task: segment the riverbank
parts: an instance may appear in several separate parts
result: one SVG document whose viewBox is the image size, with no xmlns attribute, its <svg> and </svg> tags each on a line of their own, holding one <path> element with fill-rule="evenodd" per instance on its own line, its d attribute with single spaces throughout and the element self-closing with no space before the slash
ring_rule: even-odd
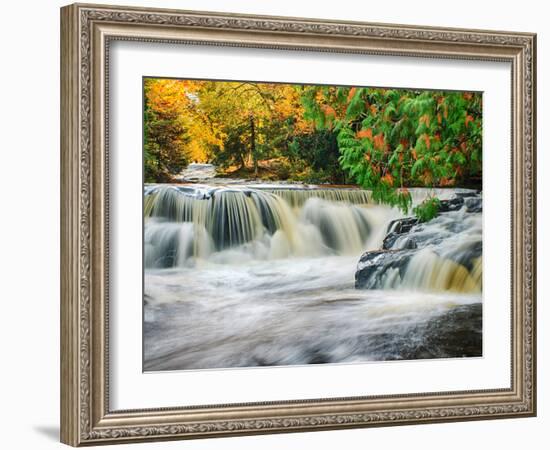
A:
<svg viewBox="0 0 550 450">
<path fill-rule="evenodd" d="M 342 187 L 361 188 L 347 180 L 335 180 L 322 176 L 309 174 L 305 172 L 298 174 L 291 174 L 284 163 L 279 160 L 272 160 L 260 161 L 257 170 L 252 167 L 238 167 L 220 168 L 208 163 L 190 163 L 183 171 L 172 178 L 171 183 L 202 183 L 206 182 L 217 185 L 230 184 L 254 184 L 273 183 L 286 185 L 307 186 L 315 185 L 338 188 Z M 473 177 L 463 181 L 460 188 L 478 191 L 482 191 L 482 177 Z M 433 186 L 432 189 L 455 188 L 447 186 Z M 412 186 L 408 188 L 426 189 L 426 186 Z"/>
</svg>

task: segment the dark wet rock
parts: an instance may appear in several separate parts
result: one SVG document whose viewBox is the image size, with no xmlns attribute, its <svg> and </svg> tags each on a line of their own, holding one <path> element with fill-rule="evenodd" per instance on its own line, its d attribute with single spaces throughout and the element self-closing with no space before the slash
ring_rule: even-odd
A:
<svg viewBox="0 0 550 450">
<path fill-rule="evenodd" d="M 420 345 L 402 353 L 402 359 L 416 359 L 462 357 L 482 357 L 482 304 L 477 304 L 459 306 L 444 314 L 431 320 L 420 330 L 413 330 L 422 332 L 423 338 Z"/>
<path fill-rule="evenodd" d="M 378 289 L 394 285 L 395 280 L 387 284 L 388 276 L 394 277 L 393 279 L 403 280 L 410 261 L 414 257 L 418 250 L 416 241 L 410 237 L 406 236 L 396 249 L 370 251 L 363 254 L 358 263 L 355 275 L 355 288 L 360 289 Z M 482 256 L 482 243 L 480 239 L 464 245 L 454 252 L 445 255 L 445 258 L 463 266 L 466 269 L 471 272 L 474 268 L 477 259 Z M 437 255 L 439 250 L 436 247 L 429 250 Z"/>
<path fill-rule="evenodd" d="M 392 220 L 389 224 L 387 228 L 387 233 L 394 232 L 400 234 L 407 232 L 411 230 L 413 226 L 419 224 L 419 219 L 412 217 L 405 218 Z"/>
<path fill-rule="evenodd" d="M 460 252 L 457 252 L 451 255 L 449 255 L 449 259 L 455 262 L 464 266 L 470 271 L 473 269 L 474 263 L 476 259 L 482 256 L 482 240 L 472 242 L 472 243 L 463 247 Z"/>
<path fill-rule="evenodd" d="M 400 235 L 399 233 L 391 232 L 387 234 L 383 241 L 382 248 L 382 249 L 387 250 L 391 249 Z"/>
<path fill-rule="evenodd" d="M 455 194 L 453 194 L 457 197 L 466 198 L 476 197 L 480 195 L 481 191 L 477 190 L 471 190 L 469 191 L 460 192 L 455 192 Z"/>
<path fill-rule="evenodd" d="M 331 362 L 329 355 L 324 352 L 320 350 L 319 350 L 312 352 L 308 359 L 307 364 L 322 364 Z"/>
<path fill-rule="evenodd" d="M 386 250 L 394 249 L 398 248 L 399 249 L 416 249 L 418 246 L 417 242 L 414 238 L 410 237 L 404 237 L 403 234 L 391 232 L 384 238 L 382 248 Z M 396 242 L 401 238 L 401 240 L 398 246 L 396 246 Z"/>
<path fill-rule="evenodd" d="M 355 275 L 355 287 L 358 289 L 374 289 L 380 287 L 383 283 L 383 279 L 388 269 L 398 269 L 400 277 L 403 277 L 413 252 L 405 250 L 398 251 L 388 250 L 379 250 L 364 253 L 360 258 Z"/>
<path fill-rule="evenodd" d="M 480 303 L 470 305 L 461 305 L 453 308 L 422 323 L 412 326 L 405 332 L 388 332 L 362 335 L 359 339 L 359 344 L 365 353 L 376 359 L 385 360 L 406 360 L 467 357 L 482 357 L 482 307 Z"/>
<path fill-rule="evenodd" d="M 466 211 L 470 213 L 478 213 L 482 212 L 482 199 L 477 192 L 458 192 L 452 199 L 444 200 L 440 201 L 439 210 L 438 212 L 441 213 L 453 211 L 457 211 L 461 209 L 466 205 Z"/>
<path fill-rule="evenodd" d="M 439 206 L 438 212 L 441 213 L 460 210 L 464 205 L 465 201 L 463 197 L 458 197 L 458 196 L 448 200 L 441 200 Z"/>
<path fill-rule="evenodd" d="M 418 247 L 417 241 L 412 237 L 408 236 L 403 239 L 402 240 L 399 245 L 399 249 L 417 249 Z"/>
<path fill-rule="evenodd" d="M 387 250 L 392 248 L 401 235 L 410 232 L 413 227 L 419 224 L 419 219 L 412 217 L 407 217 L 409 218 L 398 219 L 391 221 L 387 229 L 387 234 L 383 241 L 382 248 Z M 405 248 L 416 248 L 416 242 L 411 242 Z"/>
<path fill-rule="evenodd" d="M 415 217 L 402 218 L 391 221 L 387 228 L 387 234 L 383 240 L 381 250 L 371 251 L 364 253 L 359 260 L 355 276 L 355 286 L 359 289 L 378 289 L 386 287 L 398 287 L 404 278 L 404 274 L 410 261 L 420 250 L 425 249 L 437 256 L 464 266 L 468 271 L 472 271 L 482 254 L 481 234 L 468 234 L 458 243 L 455 239 L 456 235 L 465 232 L 472 222 L 467 218 L 482 212 L 482 197 L 475 192 L 466 192 L 447 200 L 440 201 L 440 209 L 436 217 L 427 222 L 421 222 Z M 437 264 L 437 260 L 432 259 L 428 256 L 427 263 Z"/>
<path fill-rule="evenodd" d="M 482 211 L 482 199 L 478 197 L 471 197 L 473 198 L 469 198 L 465 199 L 466 211 L 469 213 L 481 213 Z"/>
<path fill-rule="evenodd" d="M 395 241 L 393 246 L 393 250 L 413 250 L 419 247 L 418 246 L 418 245 L 415 238 L 411 236 L 407 236 L 399 235 L 397 240 Z"/>
</svg>

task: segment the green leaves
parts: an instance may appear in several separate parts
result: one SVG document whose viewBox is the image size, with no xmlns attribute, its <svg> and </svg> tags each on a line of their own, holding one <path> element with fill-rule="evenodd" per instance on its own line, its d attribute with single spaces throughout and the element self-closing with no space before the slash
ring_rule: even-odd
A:
<svg viewBox="0 0 550 450">
<path fill-rule="evenodd" d="M 424 169 L 425 165 L 425 162 L 423 158 L 418 158 L 420 159 L 416 160 L 412 166 L 411 171 L 411 176 L 412 178 L 416 178 L 420 172 Z"/>
<path fill-rule="evenodd" d="M 365 112 L 365 103 L 362 96 L 364 89 L 359 88 L 354 91 L 350 90 L 350 94 L 347 98 L 350 100 L 347 107 L 346 112 L 346 118 L 351 121 L 354 118 L 359 116 Z"/>
<path fill-rule="evenodd" d="M 329 107 L 333 114 L 330 118 L 331 129 L 337 133 L 341 166 L 356 183 L 372 191 L 375 200 L 397 206 L 407 211 L 410 204 L 398 192 L 402 186 L 452 186 L 468 182 L 469 176 L 480 180 L 482 167 L 482 97 L 480 93 L 466 92 L 425 91 L 372 88 L 338 88 L 335 95 L 328 87 L 309 87 L 308 97 L 303 103 L 307 114 L 318 124 L 324 124 L 327 120 L 323 116 Z"/>
<path fill-rule="evenodd" d="M 440 204 L 440 200 L 435 197 L 430 197 L 425 200 L 419 205 L 415 207 L 413 211 L 418 218 L 422 222 L 426 222 L 434 218 L 437 214 L 439 210 Z"/>
</svg>

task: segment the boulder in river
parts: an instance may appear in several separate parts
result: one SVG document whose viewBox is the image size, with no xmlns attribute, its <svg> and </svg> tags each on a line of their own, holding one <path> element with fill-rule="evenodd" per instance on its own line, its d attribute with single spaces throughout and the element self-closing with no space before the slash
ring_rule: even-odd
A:
<svg viewBox="0 0 550 450">
<path fill-rule="evenodd" d="M 392 351 L 385 355 L 385 360 L 409 360 L 466 357 L 482 357 L 482 307 L 481 302 L 467 305 L 459 305 L 440 315 L 437 315 L 427 322 L 416 325 L 403 334 L 394 333 L 376 334 L 369 335 L 365 342 L 371 352 L 380 348 L 385 350 L 388 345 L 388 341 L 392 343 Z"/>
<path fill-rule="evenodd" d="M 411 289 L 448 290 L 463 292 L 480 292 L 482 279 L 482 200 L 479 194 L 471 196 L 457 196 L 441 202 L 439 213 L 434 219 L 423 223 L 413 217 L 402 218 L 390 222 L 381 249 L 365 252 L 360 258 L 355 275 L 355 288 L 362 289 L 406 288 Z"/>
<path fill-rule="evenodd" d="M 448 212 L 453 211 L 457 211 L 461 209 L 464 205 L 464 198 L 458 196 L 451 199 L 445 200 L 440 201 L 438 211 L 438 213 Z"/>
<path fill-rule="evenodd" d="M 403 278 L 411 257 L 413 253 L 406 251 L 384 250 L 365 252 L 360 258 L 355 276 L 355 287 L 358 289 L 375 289 L 383 287 L 386 283 L 388 277 L 397 275 Z"/>
</svg>

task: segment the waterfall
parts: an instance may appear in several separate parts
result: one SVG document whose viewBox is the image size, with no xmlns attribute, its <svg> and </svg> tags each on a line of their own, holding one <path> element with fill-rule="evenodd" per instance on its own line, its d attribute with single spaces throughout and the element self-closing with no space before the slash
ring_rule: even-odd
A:
<svg viewBox="0 0 550 450">
<path fill-rule="evenodd" d="M 314 225 L 320 230 L 325 245 L 335 250 L 340 254 L 353 254 L 357 253 L 358 249 L 362 249 L 366 238 L 370 229 L 368 217 L 364 209 L 354 205 L 340 204 L 323 200 L 320 198 L 312 198 L 305 203 L 300 216 L 306 221 Z"/>
<path fill-rule="evenodd" d="M 361 257 L 356 274 L 356 286 L 360 288 L 373 289 L 396 289 L 446 291 L 480 293 L 482 289 L 482 217 L 480 213 L 467 213 L 467 205 L 459 210 L 446 212 L 426 223 L 416 223 L 405 233 L 397 234 L 396 239 L 386 239 L 383 249 L 366 253 Z M 390 228 L 389 238 L 396 228 L 396 222 Z"/>
<path fill-rule="evenodd" d="M 144 189 L 144 265 L 143 366 L 145 371 L 293 365 L 482 356 L 482 197 L 478 192 L 453 189 L 410 189 L 414 205 L 433 195 L 447 202 L 440 215 L 424 224 L 394 208 L 373 202 L 367 190 L 326 186 L 262 185 L 211 180 L 211 185 L 191 184 L 146 185 Z"/>
<path fill-rule="evenodd" d="M 369 235 L 368 195 L 365 191 L 354 189 L 337 190 L 333 189 L 294 189 L 234 187 L 213 188 L 201 186 L 146 186 L 144 203 L 145 225 L 145 267 L 161 268 L 187 265 L 196 261 L 212 258 L 216 260 L 261 259 L 275 259 L 293 256 L 312 257 L 326 255 L 360 254 Z"/>
<path fill-rule="evenodd" d="M 284 189 L 279 187 L 260 187 L 258 188 L 272 193 L 280 197 L 284 200 L 292 207 L 302 207 L 310 198 L 318 198 L 332 202 L 344 202 L 352 204 L 365 204 L 372 203 L 370 191 L 360 189 L 342 188 L 318 188 L 314 189 L 308 188 L 304 189 L 288 188 Z"/>
<path fill-rule="evenodd" d="M 435 194 L 441 199 L 451 199 L 457 196 L 468 197 L 461 209 L 444 213 L 427 223 L 414 225 L 407 233 L 399 233 L 398 225 L 403 217 L 398 210 L 370 202 L 370 192 L 359 189 L 324 187 L 320 188 L 273 185 L 242 186 L 168 185 L 150 185 L 145 187 L 144 208 L 145 221 L 144 240 L 144 262 L 146 268 L 192 267 L 203 262 L 222 264 L 238 264 L 250 261 L 280 260 L 286 258 L 311 258 L 350 255 L 360 259 L 356 276 L 356 287 L 366 289 L 399 289 L 467 292 L 481 292 L 482 278 L 481 214 L 468 212 L 468 205 L 478 205 L 482 198 L 471 191 L 442 189 L 411 189 L 414 205 Z"/>
<path fill-rule="evenodd" d="M 144 235 L 145 249 L 145 267 L 163 267 L 184 266 L 187 260 L 192 257 L 204 258 L 211 254 L 213 247 L 212 239 L 204 227 L 188 222 L 179 223 L 169 222 L 160 222 L 153 219 L 147 222 Z"/>
<path fill-rule="evenodd" d="M 403 286 L 409 286 L 413 288 L 420 288 L 424 287 L 433 290 L 447 290 L 457 292 L 481 292 L 481 257 L 476 257 L 473 262 L 473 267 L 471 273 L 465 266 L 450 259 L 443 258 L 432 252 L 420 252 L 411 262 L 411 266 L 416 268 L 414 272 L 411 270 L 408 271 L 403 282 Z"/>
</svg>

